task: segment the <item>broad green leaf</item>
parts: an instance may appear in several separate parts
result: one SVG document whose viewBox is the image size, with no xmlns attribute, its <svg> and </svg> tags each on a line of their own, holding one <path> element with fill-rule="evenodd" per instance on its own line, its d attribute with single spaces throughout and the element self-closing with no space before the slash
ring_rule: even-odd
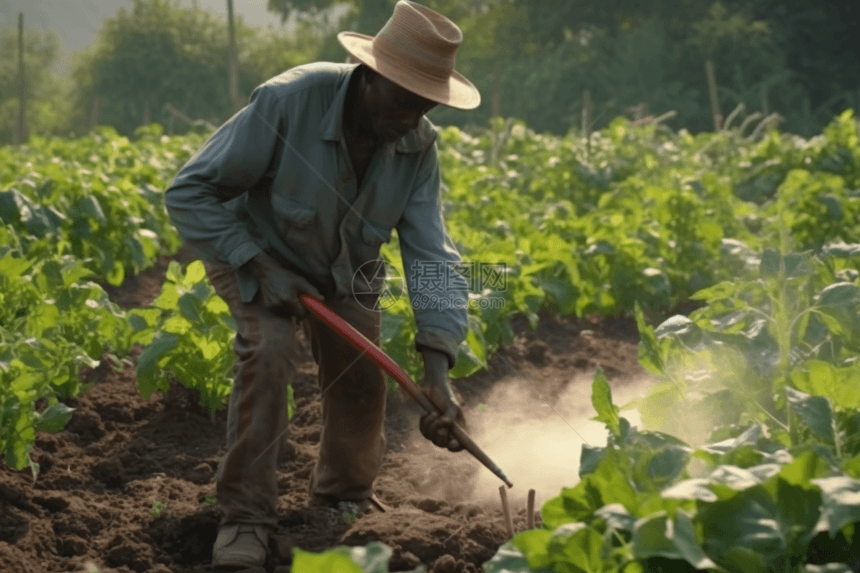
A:
<svg viewBox="0 0 860 573">
<path fill-rule="evenodd" d="M 779 471 L 780 476 L 790 484 L 805 487 L 809 487 L 813 480 L 825 476 L 830 472 L 830 468 L 826 461 L 819 456 L 812 452 L 803 452 L 796 456 L 794 460 L 782 467 Z"/>
<path fill-rule="evenodd" d="M 640 340 L 638 347 L 638 359 L 643 368 L 652 374 L 659 375 L 664 374 L 665 367 L 660 347 L 653 329 L 646 322 L 643 312 L 637 300 L 634 307 L 635 309 L 635 314 Z"/>
<path fill-rule="evenodd" d="M 736 292 L 737 288 L 734 282 L 728 281 L 723 281 L 711 287 L 703 289 L 690 296 L 691 300 L 702 300 L 707 301 L 723 299 L 733 296 Z"/>
<path fill-rule="evenodd" d="M 832 412 L 829 402 L 826 398 L 819 396 L 811 396 L 787 386 L 785 390 L 789 406 L 817 436 L 832 444 L 834 440 Z"/>
<path fill-rule="evenodd" d="M 293 559 L 291 567 L 291 573 L 364 573 L 363 569 L 352 559 L 346 549 L 333 549 L 320 553 L 313 553 L 304 551 L 297 547 L 293 547 Z"/>
<path fill-rule="evenodd" d="M 860 480 L 844 476 L 842 477 L 829 477 L 815 479 L 811 482 L 820 488 L 822 497 L 821 510 L 821 524 L 826 527 L 830 537 L 834 538 L 845 525 L 860 522 Z"/>
<path fill-rule="evenodd" d="M 105 226 L 107 222 L 104 212 L 97 198 L 92 195 L 86 195 L 78 201 L 78 207 L 82 213 L 84 215 L 96 221 L 101 226 Z"/>
<path fill-rule="evenodd" d="M 836 308 L 849 311 L 855 309 L 860 303 L 860 287 L 851 283 L 841 282 L 825 287 L 816 297 L 818 304 L 824 307 Z"/>
<path fill-rule="evenodd" d="M 178 298 L 177 305 L 183 317 L 192 323 L 202 324 L 205 323 L 202 314 L 202 305 L 198 298 L 188 291 Z"/>
<path fill-rule="evenodd" d="M 165 275 L 166 280 L 181 285 L 183 281 L 182 267 L 177 261 L 173 260 L 168 264 L 168 268 Z"/>
<path fill-rule="evenodd" d="M 663 512 L 643 518 L 637 521 L 634 527 L 633 537 L 634 553 L 637 558 L 644 559 L 651 557 L 663 557 L 671 559 L 677 559 L 685 561 L 697 569 L 716 569 L 717 565 L 705 554 L 697 540 L 693 524 L 689 516 L 684 511 L 679 509 L 675 514 L 675 518 L 671 519 Z"/>
<path fill-rule="evenodd" d="M 596 530 L 581 523 L 573 523 L 560 526 L 554 530 L 548 544 L 548 552 L 550 557 L 555 563 L 557 567 L 563 567 L 567 569 L 598 572 L 604 570 L 601 554 L 603 543 L 602 536 Z"/>
<path fill-rule="evenodd" d="M 55 433 L 61 431 L 70 419 L 75 409 L 67 406 L 61 402 L 56 402 L 39 415 L 36 422 L 36 426 L 38 430 L 50 433 Z"/>
<path fill-rule="evenodd" d="M 175 284 L 165 281 L 159 294 L 151 304 L 151 306 L 164 310 L 172 311 L 177 308 L 178 305 L 179 295 Z"/>
<path fill-rule="evenodd" d="M 612 403 L 611 389 L 607 379 L 601 367 L 598 367 L 593 377 L 591 401 L 594 408 L 598 415 L 595 420 L 605 424 L 612 433 L 617 436 L 620 434 L 619 419 L 619 415 L 620 409 Z"/>
<path fill-rule="evenodd" d="M 762 556 L 754 550 L 745 547 L 737 546 L 731 548 L 720 556 L 720 561 L 728 571 L 740 573 L 770 573 L 771 570 L 766 565 Z"/>
<path fill-rule="evenodd" d="M 178 335 L 161 332 L 156 335 L 151 343 L 140 356 L 136 367 L 137 381 L 137 386 L 141 396 L 145 399 L 149 399 L 158 387 L 158 382 L 157 377 L 163 356 L 175 347 L 179 341 Z"/>
<path fill-rule="evenodd" d="M 205 268 L 201 260 L 195 260 L 187 265 L 185 275 L 181 282 L 184 287 L 189 288 L 199 282 L 207 279 Z"/>
<path fill-rule="evenodd" d="M 636 521 L 636 517 L 630 514 L 623 505 L 616 503 L 608 504 L 599 509 L 594 512 L 595 517 L 602 518 L 606 523 L 608 527 L 623 531 L 632 531 Z"/>
<path fill-rule="evenodd" d="M 28 269 L 33 265 L 34 261 L 15 257 L 11 254 L 7 254 L 0 262 L 0 274 L 1 274 L 11 277 L 19 277 Z"/>
<path fill-rule="evenodd" d="M 699 500 L 705 502 L 715 502 L 720 498 L 710 488 L 711 480 L 706 478 L 695 478 L 682 481 L 662 491 L 661 495 L 665 498 L 670 499 Z"/>
<path fill-rule="evenodd" d="M 583 444 L 581 447 L 580 464 L 578 474 L 581 478 L 593 472 L 602 458 L 607 448 L 592 446 L 589 444 Z"/>
<path fill-rule="evenodd" d="M 545 530 L 530 530 L 517 533 L 513 539 L 503 544 L 492 558 L 482 565 L 485 573 L 553 573 L 553 569 L 549 568 L 551 562 L 545 549 L 553 532 Z M 543 562 L 542 566 L 536 565 Z"/>
<path fill-rule="evenodd" d="M 113 263 L 111 271 L 106 276 L 107 281 L 111 286 L 118 287 L 124 282 L 126 269 L 124 264 L 118 260 Z"/>
<path fill-rule="evenodd" d="M 547 527 L 554 528 L 560 525 L 584 520 L 603 504 L 594 499 L 587 490 L 585 482 L 583 480 L 573 488 L 563 487 L 560 494 L 546 501 L 540 511 L 541 520 Z"/>
</svg>

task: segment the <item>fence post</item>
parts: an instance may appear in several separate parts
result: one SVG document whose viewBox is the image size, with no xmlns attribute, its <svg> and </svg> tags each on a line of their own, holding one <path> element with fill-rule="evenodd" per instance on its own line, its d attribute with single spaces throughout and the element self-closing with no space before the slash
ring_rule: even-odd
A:
<svg viewBox="0 0 860 573">
<path fill-rule="evenodd" d="M 238 63 L 236 49 L 234 19 L 233 4 L 233 0 L 227 0 L 228 14 L 229 47 L 228 54 L 228 68 L 229 96 L 231 103 L 233 115 L 239 111 L 242 107 L 239 101 L 238 82 Z"/>
<path fill-rule="evenodd" d="M 590 144 L 592 108 L 591 94 L 589 90 L 585 90 L 583 93 L 582 126 L 582 132 L 584 133 L 586 140 L 586 153 L 588 158 L 590 151 Z"/>
<path fill-rule="evenodd" d="M 15 140 L 15 146 L 26 143 L 27 139 L 25 114 L 26 98 L 26 89 L 24 63 L 24 40 L 23 36 L 24 32 L 24 16 L 23 12 L 19 12 L 18 25 L 18 51 L 19 55 L 18 68 L 19 90 L 18 89 L 19 99 L 19 110 Z"/>
<path fill-rule="evenodd" d="M 713 62 L 709 59 L 706 63 L 706 70 L 709 87 L 710 98 L 713 118 L 714 118 L 715 131 L 719 132 L 722 128 L 722 117 L 720 113 L 716 82 Z"/>
</svg>

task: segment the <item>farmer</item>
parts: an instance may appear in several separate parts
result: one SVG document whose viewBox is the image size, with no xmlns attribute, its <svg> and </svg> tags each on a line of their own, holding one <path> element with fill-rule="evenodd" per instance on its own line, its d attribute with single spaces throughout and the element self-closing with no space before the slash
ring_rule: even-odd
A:
<svg viewBox="0 0 860 573">
<path fill-rule="evenodd" d="M 466 427 L 463 414 L 447 379 L 467 330 L 467 286 L 462 276 L 449 268 L 461 260 L 446 230 L 442 213 L 441 176 L 434 127 L 424 115 L 438 105 L 473 110 L 481 102 L 477 89 L 454 69 L 455 54 L 463 32 L 449 19 L 414 2 L 399 0 L 389 21 L 375 37 L 343 31 L 337 38 L 358 64 L 313 63 L 292 68 L 254 89 L 249 104 L 220 127 L 179 172 L 164 197 L 171 220 L 188 244 L 200 252 L 210 281 L 236 320 L 234 384 L 228 408 L 228 451 L 216 474 L 216 493 L 223 515 L 212 558 L 215 567 L 251 567 L 264 565 L 268 538 L 277 524 L 278 489 L 275 472 L 281 438 L 287 426 L 286 384 L 294 379 L 301 360 L 296 339 L 298 327 L 304 330 L 319 368 L 323 423 L 318 460 L 309 480 L 310 504 L 335 506 L 342 501 L 356 502 L 363 513 L 377 507 L 372 485 L 380 471 L 386 444 L 384 433 L 386 386 L 383 371 L 304 308 L 298 297 L 303 293 L 319 299 L 373 342 L 380 344 L 381 316 L 378 301 L 385 282 L 379 250 L 396 228 L 417 328 L 414 344 L 424 361 L 423 391 L 445 411 L 421 416 L 421 434 L 436 445 L 457 452 L 464 448 L 449 431 L 453 420 Z"/>
</svg>

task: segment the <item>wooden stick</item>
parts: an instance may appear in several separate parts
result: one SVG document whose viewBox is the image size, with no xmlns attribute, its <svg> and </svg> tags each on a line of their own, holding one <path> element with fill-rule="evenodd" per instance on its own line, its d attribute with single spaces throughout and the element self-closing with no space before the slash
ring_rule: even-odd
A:
<svg viewBox="0 0 860 573">
<path fill-rule="evenodd" d="M 18 26 L 18 84 L 19 110 L 16 127 L 14 143 L 16 146 L 26 143 L 27 139 L 26 118 L 25 108 L 27 95 L 26 92 L 26 83 L 24 63 L 24 13 L 19 11 Z"/>
<path fill-rule="evenodd" d="M 720 113 L 717 87 L 713 62 L 709 59 L 706 63 L 706 71 L 709 87 L 710 99 L 714 121 L 715 131 L 718 132 L 722 129 L 722 118 Z"/>
<path fill-rule="evenodd" d="M 590 153 L 590 139 L 592 124 L 591 126 L 592 116 L 592 109 L 591 94 L 589 90 L 585 90 L 583 93 L 582 127 L 582 132 L 586 140 L 586 157 L 589 157 Z"/>
<path fill-rule="evenodd" d="M 508 537 L 511 538 L 514 536 L 514 530 L 508 501 L 506 493 L 506 490 L 504 485 L 498 487 L 499 488 L 503 511 L 506 527 L 508 533 Z"/>
<path fill-rule="evenodd" d="M 536 491 L 533 489 L 529 489 L 528 493 L 527 504 L 527 527 L 529 530 L 534 529 L 535 525 L 534 511 L 535 507 L 535 495 Z"/>
</svg>

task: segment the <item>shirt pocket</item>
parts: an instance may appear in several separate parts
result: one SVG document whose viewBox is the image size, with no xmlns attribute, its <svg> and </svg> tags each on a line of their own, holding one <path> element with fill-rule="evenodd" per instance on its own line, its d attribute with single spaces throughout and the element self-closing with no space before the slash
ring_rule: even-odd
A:
<svg viewBox="0 0 860 573">
<path fill-rule="evenodd" d="M 318 221 L 318 212 L 316 208 L 298 201 L 272 194 L 271 202 L 278 232 L 284 237 L 285 241 L 292 249 L 297 250 L 301 247 L 308 245 L 315 235 Z"/>
</svg>

